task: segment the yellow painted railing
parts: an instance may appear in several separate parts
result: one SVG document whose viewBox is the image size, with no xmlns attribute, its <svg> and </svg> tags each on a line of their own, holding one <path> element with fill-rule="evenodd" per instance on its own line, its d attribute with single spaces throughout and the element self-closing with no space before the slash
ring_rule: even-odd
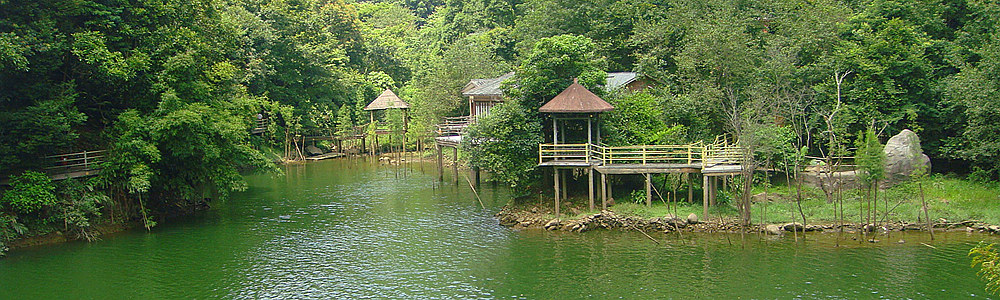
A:
<svg viewBox="0 0 1000 300">
<path fill-rule="evenodd" d="M 542 163 L 552 161 L 583 161 L 589 163 L 593 160 L 592 149 L 595 146 L 591 144 L 539 144 L 539 163 Z"/>
<path fill-rule="evenodd" d="M 615 147 L 590 144 L 539 144 L 538 163 L 557 161 L 574 161 L 590 163 L 609 164 L 687 164 L 691 165 L 704 164 L 707 148 L 700 143 L 694 143 L 685 145 L 651 145 L 619 146 Z"/>
</svg>

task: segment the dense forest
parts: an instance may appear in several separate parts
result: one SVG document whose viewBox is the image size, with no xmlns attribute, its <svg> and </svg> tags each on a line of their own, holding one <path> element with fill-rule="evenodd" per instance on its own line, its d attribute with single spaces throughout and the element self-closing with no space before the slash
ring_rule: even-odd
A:
<svg viewBox="0 0 1000 300">
<path fill-rule="evenodd" d="M 538 145 L 542 123 L 536 109 L 575 79 L 593 90 L 604 83 L 605 71 L 636 71 L 654 85 L 641 93 L 599 93 L 619 108 L 607 117 L 608 143 L 671 143 L 707 140 L 734 131 L 731 113 L 765 105 L 755 130 L 776 129 L 787 143 L 812 153 L 849 152 L 862 131 L 873 127 L 887 135 L 908 128 L 918 133 L 936 171 L 968 173 L 981 180 L 996 180 L 1000 167 L 1000 31 L 1000 3 L 981 0 L 744 1 L 740 0 L 415 0 L 375 1 L 271 0 L 130 1 L 114 0 L 0 0 L 0 175 L 9 181 L 0 201 L 0 243 L 31 230 L 65 230 L 86 236 L 94 218 L 140 219 L 152 227 L 156 215 L 246 188 L 242 175 L 251 172 L 278 172 L 269 153 L 287 144 L 290 136 L 344 131 L 369 121 L 361 108 L 385 89 L 391 89 L 411 104 L 409 142 L 426 144 L 442 117 L 466 115 L 468 108 L 459 90 L 471 79 L 493 77 L 515 70 L 516 76 L 504 85 L 509 101 L 470 131 L 472 135 L 494 135 L 516 142 L 472 156 L 472 164 L 494 171 L 502 181 L 518 186 L 532 169 L 531 160 L 511 160 Z M 94 149 L 108 150 L 100 177 L 54 182 L 36 172 L 48 163 L 43 156 Z M 257 113 L 273 119 L 264 135 L 250 135 Z"/>
</svg>

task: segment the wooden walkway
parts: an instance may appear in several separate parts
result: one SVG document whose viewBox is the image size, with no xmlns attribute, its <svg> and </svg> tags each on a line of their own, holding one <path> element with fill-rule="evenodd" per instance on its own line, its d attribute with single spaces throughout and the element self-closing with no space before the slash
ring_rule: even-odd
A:
<svg viewBox="0 0 1000 300">
<path fill-rule="evenodd" d="M 553 167 L 556 212 L 559 216 L 559 200 L 566 197 L 566 188 L 560 190 L 560 186 L 566 187 L 566 176 L 560 170 L 573 169 L 586 169 L 588 174 L 588 190 L 591 210 L 595 209 L 594 198 L 594 172 L 599 173 L 602 204 L 602 209 L 606 209 L 611 188 L 606 177 L 612 175 L 644 175 L 646 183 L 646 205 L 650 207 L 652 200 L 652 174 L 677 173 L 688 174 L 701 173 L 703 180 L 703 214 L 707 217 L 709 204 L 714 205 L 715 193 L 718 183 L 718 177 L 742 174 L 745 151 L 739 147 L 717 142 L 706 145 L 699 143 L 683 145 L 643 145 L 615 147 L 591 144 L 540 144 L 538 152 L 538 167 Z M 692 181 L 689 174 L 688 181 L 688 199 L 692 199 Z"/>
</svg>

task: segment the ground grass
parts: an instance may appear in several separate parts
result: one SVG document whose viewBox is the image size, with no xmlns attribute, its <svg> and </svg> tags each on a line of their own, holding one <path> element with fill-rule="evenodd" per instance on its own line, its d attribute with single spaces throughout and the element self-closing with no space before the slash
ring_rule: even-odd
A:
<svg viewBox="0 0 1000 300">
<path fill-rule="evenodd" d="M 935 175 L 923 180 L 923 189 L 931 220 L 952 222 L 976 220 L 992 224 L 1000 224 L 1000 186 L 996 183 L 985 184 L 943 175 Z M 779 185 L 770 187 L 755 187 L 753 193 L 759 200 L 752 205 L 753 223 L 770 223 L 803 222 L 796 201 L 796 192 L 794 186 Z M 911 181 L 880 191 L 877 207 L 878 222 L 901 221 L 912 223 L 924 222 L 917 182 Z M 702 202 L 688 203 L 682 200 L 679 204 L 665 203 L 655 196 L 653 205 L 636 204 L 644 201 L 644 192 L 640 191 L 631 194 L 609 209 L 625 215 L 632 215 L 649 218 L 674 214 L 682 218 L 693 212 L 704 221 Z M 839 219 L 839 206 L 834 203 L 828 203 L 824 193 L 817 188 L 803 187 L 802 211 L 808 223 L 837 223 Z M 864 198 L 862 192 L 855 189 L 846 189 L 842 192 L 844 223 L 862 223 L 861 206 Z M 717 205 L 710 208 L 709 218 L 735 218 L 738 212 L 729 200 L 731 192 L 722 191 Z M 588 200 L 571 197 L 570 201 L 579 204 Z M 582 211 L 571 217 L 580 217 L 594 212 Z M 763 200 L 766 191 L 768 200 Z"/>
</svg>

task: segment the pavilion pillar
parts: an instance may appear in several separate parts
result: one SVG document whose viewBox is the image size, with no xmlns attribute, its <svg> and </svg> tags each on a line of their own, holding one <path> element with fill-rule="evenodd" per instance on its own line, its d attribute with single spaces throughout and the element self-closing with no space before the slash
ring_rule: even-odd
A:
<svg viewBox="0 0 1000 300">
<path fill-rule="evenodd" d="M 568 192 L 569 188 L 567 182 L 567 178 L 566 174 L 561 174 L 563 175 L 560 175 L 562 191 L 562 199 L 568 201 Z"/>
<path fill-rule="evenodd" d="M 703 216 L 706 221 L 708 218 L 709 200 L 709 176 L 702 174 L 703 176 Z"/>
<path fill-rule="evenodd" d="M 606 174 L 602 173 L 601 173 L 601 188 L 602 206 L 602 210 L 607 210 L 608 190 L 607 178 Z"/>
<path fill-rule="evenodd" d="M 592 120 L 590 116 L 588 116 L 587 123 L 587 134 L 588 132 L 587 141 L 588 145 L 592 144 Z M 588 156 L 591 154 L 587 153 Z"/>
<path fill-rule="evenodd" d="M 557 120 L 553 115 L 553 120 L 552 118 L 553 124 L 553 144 L 559 144 L 558 135 L 558 127 Z"/>
<path fill-rule="evenodd" d="M 443 181 L 443 154 L 442 147 L 439 145 L 435 145 L 436 150 L 437 154 L 437 164 L 439 177 L 439 181 Z"/>
<path fill-rule="evenodd" d="M 717 191 L 718 185 L 718 177 L 712 176 L 714 177 L 710 177 L 710 187 L 709 191 L 710 195 L 709 200 L 709 204 L 712 206 L 716 206 Z"/>
<path fill-rule="evenodd" d="M 554 189 L 555 215 L 558 220 L 560 216 L 560 174 L 559 169 L 553 167 L 554 173 Z"/>
<path fill-rule="evenodd" d="M 687 202 L 692 203 L 693 203 L 693 173 L 688 173 L 686 177 L 688 191 Z"/>
<path fill-rule="evenodd" d="M 593 174 L 594 170 L 592 165 L 588 170 L 588 188 L 589 204 L 589 208 L 592 212 L 595 208 L 594 197 L 594 178 Z"/>
<path fill-rule="evenodd" d="M 608 182 L 607 185 L 607 191 L 608 197 L 612 203 L 613 201 L 614 203 L 613 192 L 613 187 L 611 182 Z"/>
<path fill-rule="evenodd" d="M 601 135 L 600 126 L 597 126 L 596 131 L 597 132 L 596 137 L 597 144 L 600 145 L 601 143 Z M 595 118 L 598 118 L 598 123 L 600 123 L 600 117 L 599 115 Z"/>
<path fill-rule="evenodd" d="M 647 207 L 651 207 L 652 197 L 652 192 L 651 187 L 652 185 L 651 180 L 651 176 L 650 172 L 645 174 L 646 192 L 646 205 Z"/>
</svg>

